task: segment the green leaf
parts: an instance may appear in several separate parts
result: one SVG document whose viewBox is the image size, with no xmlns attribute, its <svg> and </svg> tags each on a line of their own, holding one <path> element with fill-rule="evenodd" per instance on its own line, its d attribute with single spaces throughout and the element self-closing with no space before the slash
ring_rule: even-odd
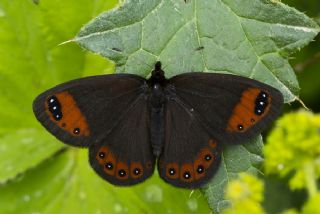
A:
<svg viewBox="0 0 320 214">
<path fill-rule="evenodd" d="M 115 62 L 117 72 L 134 73 L 145 77 L 149 75 L 155 61 L 160 60 L 164 65 L 167 78 L 183 72 L 192 71 L 218 72 L 235 74 L 253 78 L 278 88 L 283 94 L 286 102 L 291 102 L 297 98 L 299 87 L 296 77 L 288 61 L 289 55 L 299 50 L 310 42 L 319 33 L 319 26 L 304 14 L 277 1 L 259 0 L 193 0 L 188 2 L 167 0 L 129 0 L 119 8 L 101 14 L 86 25 L 82 29 L 74 40 L 83 47 L 110 59 Z M 237 176 L 238 172 L 249 171 L 254 173 L 258 171 L 256 167 L 262 160 L 261 153 L 263 145 L 261 138 L 244 145 L 226 147 L 223 154 L 223 162 L 217 174 L 209 185 L 203 189 L 211 208 L 218 213 L 224 206 L 228 206 L 228 202 L 223 200 L 224 189 L 229 180 Z"/>
<path fill-rule="evenodd" d="M 0 183 L 3 183 L 10 179 L 14 178 L 17 174 L 22 173 L 28 169 L 36 166 L 40 162 L 52 155 L 59 149 L 60 149 L 62 145 L 59 145 L 54 138 L 46 133 L 42 129 L 30 128 L 23 129 L 15 130 L 14 131 L 4 134 L 4 136 L 0 138 L 0 154 L 1 152 L 0 161 L 0 168 L 2 169 L 0 172 Z"/>
<path fill-rule="evenodd" d="M 146 77 L 152 69 L 145 64 L 153 65 L 156 60 L 161 60 L 166 67 L 166 73 L 168 77 L 187 71 L 202 71 L 231 73 L 256 79 L 269 84 L 281 90 L 287 102 L 295 100 L 299 87 L 293 71 L 288 62 L 287 56 L 309 43 L 320 32 L 317 24 L 302 13 L 278 2 L 273 3 L 266 0 L 247 0 L 243 1 L 229 0 L 198 0 L 189 2 L 165 0 L 132 0 L 115 10 L 101 14 L 83 28 L 74 40 L 83 47 L 115 61 L 117 71 L 139 74 Z M 200 52 L 197 47 L 205 47 Z M 113 50 L 115 48 L 121 50 L 121 52 Z"/>
<path fill-rule="evenodd" d="M 9 185 L 0 187 L 0 205 L 2 213 L 98 213 L 184 213 L 209 213 L 209 210 L 204 199 L 199 192 L 195 192 L 191 197 L 189 191 L 174 188 L 160 180 L 158 174 L 146 181 L 143 185 L 139 185 L 132 187 L 115 187 L 109 184 L 96 175 L 90 167 L 88 163 L 87 150 L 71 149 L 73 150 L 65 150 L 46 162 L 44 162 L 35 169 L 27 172 L 24 176 L 16 180 Z"/>
<path fill-rule="evenodd" d="M 100 64 L 94 66 L 96 74 L 105 72 L 106 60 L 102 60 L 92 54 L 85 53 L 75 44 L 61 46 L 57 44 L 72 38 L 80 27 L 96 13 L 98 7 L 100 11 L 110 7 L 110 3 L 101 3 L 93 3 L 89 0 L 70 0 L 61 2 L 57 0 L 51 1 L 44 1 L 36 5 L 30 1 L 17 1 L 5 0 L 0 2 L 0 56 L 0 105 L 4 108 L 0 108 L 0 165 L 3 170 L 0 174 L 0 182 L 3 183 L 30 168 L 34 167 L 51 156 L 63 146 L 47 133 L 44 128 L 39 126 L 32 112 L 32 101 L 39 94 L 45 90 L 67 80 L 91 73 L 88 68 L 99 60 Z M 81 10 L 83 15 L 76 15 Z"/>
</svg>

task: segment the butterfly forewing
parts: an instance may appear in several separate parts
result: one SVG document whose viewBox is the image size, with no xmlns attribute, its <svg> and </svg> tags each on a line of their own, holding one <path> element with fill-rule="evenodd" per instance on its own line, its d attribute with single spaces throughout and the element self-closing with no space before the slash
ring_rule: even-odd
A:
<svg viewBox="0 0 320 214">
<path fill-rule="evenodd" d="M 88 77 L 68 82 L 57 86 L 45 92 L 37 97 L 33 104 L 33 109 L 37 118 L 45 128 L 60 140 L 67 144 L 74 146 L 88 146 L 98 141 L 105 136 L 107 132 L 114 128 L 114 124 L 118 121 L 120 116 L 134 101 L 139 96 L 145 92 L 145 79 L 134 75 L 104 75 L 102 76 Z"/>
<path fill-rule="evenodd" d="M 176 95 L 193 110 L 196 118 L 209 127 L 210 132 L 220 143 L 243 143 L 248 141 L 260 133 L 277 117 L 281 110 L 283 99 L 282 95 L 278 90 L 260 82 L 254 80 L 233 75 L 206 73 L 198 73 L 188 73 L 176 76 L 169 80 L 170 86 Z"/>
</svg>

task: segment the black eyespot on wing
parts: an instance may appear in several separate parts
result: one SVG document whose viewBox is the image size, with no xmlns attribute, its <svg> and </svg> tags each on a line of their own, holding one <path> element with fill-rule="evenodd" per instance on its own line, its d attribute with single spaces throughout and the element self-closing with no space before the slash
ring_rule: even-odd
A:
<svg viewBox="0 0 320 214">
<path fill-rule="evenodd" d="M 175 175 L 176 172 L 174 168 L 170 168 L 168 171 L 170 175 Z"/>
<path fill-rule="evenodd" d="M 125 177 L 127 173 L 124 169 L 121 169 L 118 171 L 118 175 L 121 177 Z"/>
<path fill-rule="evenodd" d="M 108 170 L 112 170 L 114 167 L 112 162 L 108 162 L 105 164 L 105 168 Z"/>
<path fill-rule="evenodd" d="M 207 154 L 204 159 L 207 161 L 210 161 L 212 158 L 213 157 L 209 154 Z"/>
<path fill-rule="evenodd" d="M 198 165 L 197 168 L 197 170 L 196 170 L 198 174 L 200 174 L 204 173 L 204 169 L 205 170 L 203 166 L 202 165 Z"/>
<path fill-rule="evenodd" d="M 141 172 L 142 171 L 138 168 L 135 168 L 133 171 L 134 175 L 139 175 Z"/>
<path fill-rule="evenodd" d="M 59 101 L 56 96 L 52 96 L 48 98 L 47 101 L 48 110 L 49 110 L 53 119 L 57 121 L 61 120 L 63 116 L 62 113 L 61 109 L 61 105 Z"/>
<path fill-rule="evenodd" d="M 190 179 L 191 177 L 191 173 L 187 171 L 183 173 L 183 177 L 186 179 Z"/>
<path fill-rule="evenodd" d="M 254 111 L 256 115 L 262 116 L 260 115 L 264 114 L 265 110 L 267 110 L 267 109 L 269 105 L 269 96 L 266 92 L 262 91 L 261 91 L 256 98 L 255 103 Z"/>
<path fill-rule="evenodd" d="M 105 152 L 101 151 L 100 153 L 99 151 L 99 156 L 101 159 L 105 158 L 106 155 Z"/>
</svg>

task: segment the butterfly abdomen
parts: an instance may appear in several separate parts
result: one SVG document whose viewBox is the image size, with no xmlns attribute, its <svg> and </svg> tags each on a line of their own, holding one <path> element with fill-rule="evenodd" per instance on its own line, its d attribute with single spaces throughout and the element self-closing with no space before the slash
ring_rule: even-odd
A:
<svg viewBox="0 0 320 214">
<path fill-rule="evenodd" d="M 153 154 L 157 157 L 159 156 L 162 151 L 162 150 L 164 143 L 164 108 L 163 106 L 159 108 L 151 108 L 151 127 L 150 131 L 152 150 L 153 148 Z"/>
</svg>

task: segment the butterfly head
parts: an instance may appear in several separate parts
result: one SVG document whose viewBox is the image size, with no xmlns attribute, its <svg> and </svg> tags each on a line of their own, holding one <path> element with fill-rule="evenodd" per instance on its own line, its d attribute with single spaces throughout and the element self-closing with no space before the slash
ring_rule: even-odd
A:
<svg viewBox="0 0 320 214">
<path fill-rule="evenodd" d="M 158 60 L 155 64 L 155 69 L 153 70 L 157 70 L 160 71 L 161 69 L 161 62 L 159 61 Z"/>
<path fill-rule="evenodd" d="M 164 72 L 161 67 L 161 63 L 162 62 L 158 61 L 155 63 L 154 70 L 152 72 L 152 77 L 158 78 L 161 77 L 165 78 L 164 77 Z"/>
<path fill-rule="evenodd" d="M 161 63 L 162 62 L 158 61 L 155 64 L 153 72 L 152 70 L 152 75 L 148 81 L 151 86 L 154 86 L 155 84 L 163 86 L 166 84 L 166 79 L 164 75 L 164 72 L 161 67 Z"/>
</svg>

